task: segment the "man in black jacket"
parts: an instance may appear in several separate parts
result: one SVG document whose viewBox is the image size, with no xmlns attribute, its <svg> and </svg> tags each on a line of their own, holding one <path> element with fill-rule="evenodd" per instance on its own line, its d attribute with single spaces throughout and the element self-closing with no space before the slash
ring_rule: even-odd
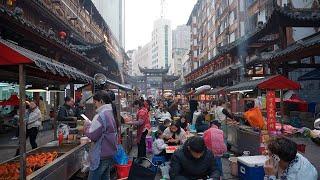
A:
<svg viewBox="0 0 320 180">
<path fill-rule="evenodd" d="M 76 127 L 76 123 L 77 117 L 75 117 L 75 112 L 73 108 L 74 108 L 74 99 L 67 96 L 66 98 L 65 96 L 65 101 L 64 105 L 60 106 L 58 110 L 58 114 L 57 119 L 59 121 L 66 121 L 71 122 L 67 124 L 72 128 Z"/>
<path fill-rule="evenodd" d="M 171 180 L 188 180 L 209 179 L 219 179 L 220 173 L 217 169 L 214 158 L 213 154 L 206 148 L 203 138 L 199 137 L 192 137 L 186 141 L 182 148 L 177 150 L 173 155 L 171 161 L 171 167 L 169 172 Z"/>
<path fill-rule="evenodd" d="M 192 121 L 193 117 L 193 113 L 197 110 L 198 106 L 198 102 L 196 100 L 194 96 L 193 95 L 189 101 L 190 115 L 190 121 Z"/>
</svg>

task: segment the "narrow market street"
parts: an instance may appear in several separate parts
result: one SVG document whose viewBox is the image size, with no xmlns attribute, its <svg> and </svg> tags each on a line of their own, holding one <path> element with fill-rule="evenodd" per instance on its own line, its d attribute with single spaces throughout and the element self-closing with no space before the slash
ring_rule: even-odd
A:
<svg viewBox="0 0 320 180">
<path fill-rule="evenodd" d="M 0 180 L 183 180 L 320 180 L 320 0 L 21 0 L 0 0 Z"/>
</svg>

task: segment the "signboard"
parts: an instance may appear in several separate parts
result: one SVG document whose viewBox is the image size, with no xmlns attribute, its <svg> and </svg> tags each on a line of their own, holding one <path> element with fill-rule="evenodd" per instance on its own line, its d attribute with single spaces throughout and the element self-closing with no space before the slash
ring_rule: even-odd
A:
<svg viewBox="0 0 320 180">
<path fill-rule="evenodd" d="M 276 127 L 276 112 L 275 91 L 267 91 L 266 103 L 267 109 L 267 128 L 270 133 L 270 131 L 274 131 L 276 130 L 275 125 Z"/>
</svg>

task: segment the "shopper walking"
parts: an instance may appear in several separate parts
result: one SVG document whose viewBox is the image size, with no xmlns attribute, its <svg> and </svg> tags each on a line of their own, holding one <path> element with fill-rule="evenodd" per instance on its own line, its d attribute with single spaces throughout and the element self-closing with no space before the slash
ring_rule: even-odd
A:
<svg viewBox="0 0 320 180">
<path fill-rule="evenodd" d="M 193 95 L 189 101 L 190 116 L 190 119 L 193 120 L 193 116 L 194 112 L 198 109 L 198 103 Z"/>
<path fill-rule="evenodd" d="M 33 149 L 37 148 L 37 145 L 36 140 L 39 129 L 40 125 L 41 127 L 41 123 L 42 117 L 41 112 L 35 102 L 31 101 L 30 104 L 30 108 L 28 112 L 26 136 L 27 139 L 29 136 L 30 143 Z"/>
<path fill-rule="evenodd" d="M 96 108 L 96 114 L 91 122 L 87 121 L 85 123 L 84 130 L 85 134 L 93 143 L 89 153 L 90 161 L 90 168 L 88 180 L 110 180 L 110 171 L 113 165 L 113 157 L 116 153 L 117 149 L 117 131 L 116 124 L 112 107 L 111 103 L 112 103 L 111 99 L 105 91 L 98 91 L 93 97 L 93 101 Z"/>
</svg>

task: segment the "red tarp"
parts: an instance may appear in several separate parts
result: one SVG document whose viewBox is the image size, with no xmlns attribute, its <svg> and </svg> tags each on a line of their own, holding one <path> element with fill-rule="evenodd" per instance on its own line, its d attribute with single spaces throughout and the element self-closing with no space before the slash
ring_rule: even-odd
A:
<svg viewBox="0 0 320 180">
<path fill-rule="evenodd" d="M 286 77 L 279 75 L 268 78 L 266 81 L 264 81 L 257 85 L 259 89 L 274 90 L 296 90 L 301 88 L 300 84 L 296 82 L 286 78 Z"/>
<path fill-rule="evenodd" d="M 289 104 L 297 104 L 297 109 L 295 110 L 302 112 L 307 112 L 308 110 L 308 105 L 307 101 L 304 100 L 299 97 L 298 96 L 297 94 L 293 94 L 289 99 L 284 100 L 284 103 Z M 276 102 L 280 102 L 281 101 L 280 98 L 276 98 Z"/>
<path fill-rule="evenodd" d="M 2 101 L 0 102 L 0 106 L 19 106 L 19 99 L 17 95 L 11 95 L 11 96 L 8 100 Z"/>
<path fill-rule="evenodd" d="M 34 62 L 20 53 L 14 50 L 10 47 L 9 47 L 5 44 L 1 42 L 0 43 L 0 65 L 15 65 L 28 63 L 32 63 Z"/>
</svg>

